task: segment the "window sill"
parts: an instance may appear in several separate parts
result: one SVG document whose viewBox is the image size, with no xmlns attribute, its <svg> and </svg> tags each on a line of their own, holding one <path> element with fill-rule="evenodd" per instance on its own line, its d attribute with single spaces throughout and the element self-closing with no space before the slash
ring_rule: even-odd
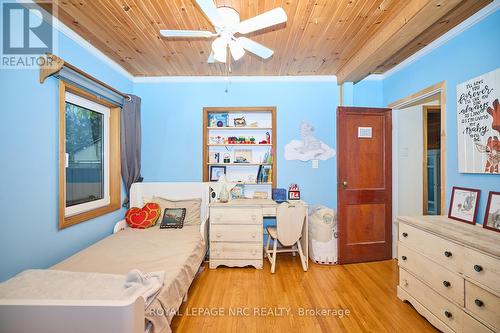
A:
<svg viewBox="0 0 500 333">
<path fill-rule="evenodd" d="M 93 219 L 120 209 L 121 207 L 120 202 L 116 203 L 112 203 L 102 207 L 85 212 L 70 216 L 64 216 L 64 212 L 60 212 L 59 225 L 60 230 L 88 220 Z"/>
</svg>

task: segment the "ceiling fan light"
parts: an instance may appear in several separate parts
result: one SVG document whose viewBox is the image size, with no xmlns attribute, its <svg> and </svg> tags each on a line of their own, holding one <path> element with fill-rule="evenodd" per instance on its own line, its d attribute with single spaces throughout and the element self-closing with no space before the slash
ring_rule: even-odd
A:
<svg viewBox="0 0 500 333">
<path fill-rule="evenodd" d="M 220 37 L 215 40 L 214 40 L 212 44 L 212 48 L 214 55 L 214 59 L 219 62 L 225 63 L 226 62 L 227 54 L 227 45 L 224 39 Z"/>
<path fill-rule="evenodd" d="M 229 45 L 231 54 L 234 60 L 237 61 L 243 57 L 245 53 L 245 51 L 241 45 L 234 41 L 231 41 Z"/>
</svg>

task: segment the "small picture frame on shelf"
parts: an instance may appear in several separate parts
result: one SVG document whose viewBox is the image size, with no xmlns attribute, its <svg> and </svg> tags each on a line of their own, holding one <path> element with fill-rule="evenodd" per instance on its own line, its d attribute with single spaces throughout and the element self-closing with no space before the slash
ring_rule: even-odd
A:
<svg viewBox="0 0 500 333">
<path fill-rule="evenodd" d="M 489 191 L 489 193 L 487 205 L 483 224 L 483 228 L 489 229 L 500 233 L 500 192 Z"/>
<path fill-rule="evenodd" d="M 233 163 L 252 163 L 252 150 L 248 149 L 238 149 L 234 151 L 234 158 Z"/>
<path fill-rule="evenodd" d="M 453 187 L 452 192 L 448 216 L 448 218 L 467 223 L 471 224 L 475 224 L 478 210 L 478 201 L 479 203 L 480 190 L 467 188 L 457 187 Z"/>
<path fill-rule="evenodd" d="M 240 184 L 237 184 L 232 188 L 230 192 L 231 194 L 231 198 L 234 199 L 243 199 L 244 197 L 244 185 Z"/>
<path fill-rule="evenodd" d="M 218 181 L 221 176 L 226 174 L 226 166 L 210 166 L 210 181 Z"/>
</svg>

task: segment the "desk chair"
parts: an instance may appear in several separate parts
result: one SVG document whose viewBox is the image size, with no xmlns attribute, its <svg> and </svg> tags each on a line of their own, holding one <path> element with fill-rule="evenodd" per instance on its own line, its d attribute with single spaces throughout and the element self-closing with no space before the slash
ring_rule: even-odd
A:
<svg viewBox="0 0 500 333">
<path fill-rule="evenodd" d="M 265 253 L 271 264 L 271 273 L 275 273 L 276 263 L 276 259 L 277 253 L 289 252 L 295 255 L 298 251 L 304 271 L 308 270 L 305 264 L 306 259 L 301 246 L 300 240 L 306 216 L 306 207 L 298 203 L 291 203 L 285 202 L 278 206 L 276 214 L 276 227 L 268 226 L 266 229 L 268 235 Z M 273 249 L 271 250 L 269 246 L 271 238 L 273 239 Z M 278 250 L 277 245 L 278 241 L 283 247 Z"/>
</svg>

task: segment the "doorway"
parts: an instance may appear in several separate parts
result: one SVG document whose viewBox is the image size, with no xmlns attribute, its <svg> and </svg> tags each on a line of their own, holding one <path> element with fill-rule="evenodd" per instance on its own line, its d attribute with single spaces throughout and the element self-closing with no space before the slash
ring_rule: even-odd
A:
<svg viewBox="0 0 500 333">
<path fill-rule="evenodd" d="M 446 196 L 446 134 L 445 130 L 446 108 L 446 85 L 444 81 L 443 81 L 388 105 L 393 109 L 392 115 L 393 123 L 393 200 L 393 254 L 397 255 L 397 239 L 398 227 L 396 221 L 397 216 L 412 215 L 445 214 Z"/>
<path fill-rule="evenodd" d="M 440 173 L 441 167 L 440 163 L 441 141 L 440 131 L 441 127 L 441 109 L 439 105 L 424 105 L 422 109 L 423 127 L 423 155 L 422 159 L 423 169 L 423 215 L 441 215 L 441 200 L 440 196 L 441 188 L 441 180 Z"/>
</svg>

